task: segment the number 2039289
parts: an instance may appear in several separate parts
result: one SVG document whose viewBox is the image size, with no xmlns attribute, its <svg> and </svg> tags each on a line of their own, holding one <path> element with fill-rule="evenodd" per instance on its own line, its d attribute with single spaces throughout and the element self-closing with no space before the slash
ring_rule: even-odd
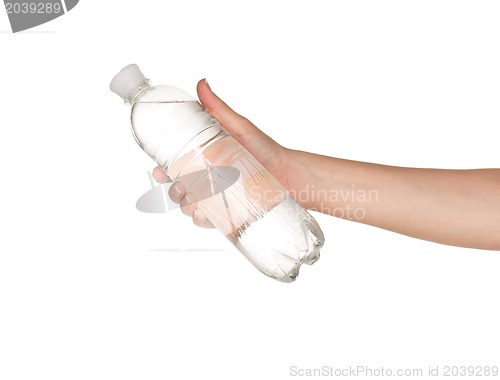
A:
<svg viewBox="0 0 500 380">
<path fill-rule="evenodd" d="M 63 11 L 62 7 L 60 3 L 52 3 L 30 2 L 25 2 L 21 3 L 5 3 L 6 13 L 11 14 L 40 14 L 49 13 L 47 14 L 56 13 L 60 13 Z"/>
</svg>

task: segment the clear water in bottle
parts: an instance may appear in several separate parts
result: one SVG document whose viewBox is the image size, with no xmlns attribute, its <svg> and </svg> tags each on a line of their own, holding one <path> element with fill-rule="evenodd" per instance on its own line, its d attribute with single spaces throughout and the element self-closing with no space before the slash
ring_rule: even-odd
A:
<svg viewBox="0 0 500 380">
<path fill-rule="evenodd" d="M 235 239 L 235 244 L 241 251 L 245 253 L 251 262 L 265 262 L 266 274 L 285 282 L 294 281 L 297 276 L 301 263 L 312 264 L 319 259 L 320 250 L 324 242 L 324 237 L 317 224 L 289 195 L 286 199 L 270 210 L 264 213 L 262 217 L 245 228 Z"/>
<path fill-rule="evenodd" d="M 319 251 L 324 242 L 323 233 L 313 217 L 297 203 L 267 170 L 242 146 L 195 100 L 181 90 L 171 86 L 150 86 L 148 80 L 139 76 L 144 81 L 115 90 L 132 106 L 131 120 L 134 137 L 145 152 L 162 167 L 172 180 L 181 182 L 200 211 L 234 244 L 255 267 L 268 276 L 284 282 L 294 281 L 302 264 L 311 264 L 319 259 Z M 221 171 L 220 168 L 230 168 L 234 171 Z"/>
<path fill-rule="evenodd" d="M 190 129 L 194 119 L 207 127 L 203 131 L 193 137 L 181 153 L 172 158 L 166 167 L 166 171 L 173 180 L 179 180 L 197 201 L 197 206 L 207 217 L 257 268 L 270 277 L 286 282 L 291 282 L 297 277 L 301 263 L 311 264 L 319 259 L 319 251 L 325 241 L 320 228 L 315 221 L 277 182 L 243 147 L 235 142 L 203 108 L 197 101 L 175 102 L 153 102 L 140 100 L 134 104 L 132 119 L 137 140 L 149 142 L 147 149 L 163 140 L 166 145 L 171 138 L 164 137 L 165 119 L 174 120 L 177 125 L 169 124 L 172 130 Z M 207 187 L 217 181 L 211 176 L 210 168 L 221 167 L 228 165 L 239 169 L 239 178 L 222 192 L 211 191 L 211 196 L 207 197 Z M 189 178 L 189 173 L 199 173 L 194 181 L 187 183 L 183 182 L 183 178 Z M 141 132 L 147 132 L 142 126 L 148 126 L 147 137 Z"/>
</svg>

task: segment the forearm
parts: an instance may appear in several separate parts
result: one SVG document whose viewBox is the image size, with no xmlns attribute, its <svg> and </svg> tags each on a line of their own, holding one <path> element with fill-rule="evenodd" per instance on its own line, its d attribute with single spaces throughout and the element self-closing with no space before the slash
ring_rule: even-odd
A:
<svg viewBox="0 0 500 380">
<path fill-rule="evenodd" d="M 290 152 L 295 181 L 289 186 L 296 191 L 300 201 L 305 207 L 339 217 L 364 223 L 407 235 L 440 243 L 458 246 L 500 250 L 500 169 L 462 170 L 420 169 L 388 166 L 340 159 L 296 151 Z"/>
</svg>

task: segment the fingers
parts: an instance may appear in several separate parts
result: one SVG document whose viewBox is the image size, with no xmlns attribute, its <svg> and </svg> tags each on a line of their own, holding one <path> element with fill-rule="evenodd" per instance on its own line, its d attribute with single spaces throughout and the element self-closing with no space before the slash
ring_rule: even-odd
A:
<svg viewBox="0 0 500 380">
<path fill-rule="evenodd" d="M 198 209 L 196 209 L 193 214 L 193 220 L 194 224 L 200 227 L 209 228 L 214 228 L 214 226 L 206 217 L 206 216 L 202 210 Z"/>
<path fill-rule="evenodd" d="M 197 206 L 196 200 L 193 193 L 186 193 L 185 187 L 179 182 L 174 182 L 170 188 L 168 194 L 171 200 L 176 203 L 180 204 L 181 210 L 185 215 L 189 216 L 193 216 Z"/>
<path fill-rule="evenodd" d="M 203 211 L 197 207 L 196 199 L 193 193 L 188 193 L 180 200 L 181 209 L 184 214 L 192 217 L 194 224 L 200 227 L 209 228 L 214 228 L 213 224 L 209 221 Z"/>
<path fill-rule="evenodd" d="M 197 201 L 195 195 L 192 193 L 186 193 L 186 190 L 183 185 L 179 182 L 175 182 L 169 189 L 169 197 L 175 202 L 180 204 L 181 211 L 186 215 L 191 217 L 195 225 L 206 228 L 214 228 L 213 224 L 209 221 L 203 211 L 197 208 Z"/>
<path fill-rule="evenodd" d="M 170 177 L 159 167 L 154 168 L 152 175 L 157 182 L 161 184 L 166 183 L 171 181 Z"/>
<path fill-rule="evenodd" d="M 168 194 L 171 200 L 176 203 L 181 203 L 182 199 L 186 196 L 186 191 L 185 187 L 178 181 L 173 183 L 169 189 L 169 190 Z"/>
<path fill-rule="evenodd" d="M 196 199 L 192 193 L 187 193 L 180 201 L 181 210 L 185 215 L 189 216 L 193 216 L 194 213 L 197 207 Z"/>
</svg>

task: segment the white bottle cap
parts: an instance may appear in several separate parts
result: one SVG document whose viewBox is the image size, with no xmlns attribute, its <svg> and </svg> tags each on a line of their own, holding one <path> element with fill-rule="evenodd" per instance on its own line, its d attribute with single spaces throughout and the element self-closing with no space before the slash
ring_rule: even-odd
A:
<svg viewBox="0 0 500 380">
<path fill-rule="evenodd" d="M 125 100 L 126 100 L 132 91 L 137 88 L 146 81 L 148 81 L 143 74 L 140 69 L 136 64 L 129 64 L 122 69 L 119 73 L 115 75 L 110 84 L 111 91 L 117 94 Z"/>
</svg>

